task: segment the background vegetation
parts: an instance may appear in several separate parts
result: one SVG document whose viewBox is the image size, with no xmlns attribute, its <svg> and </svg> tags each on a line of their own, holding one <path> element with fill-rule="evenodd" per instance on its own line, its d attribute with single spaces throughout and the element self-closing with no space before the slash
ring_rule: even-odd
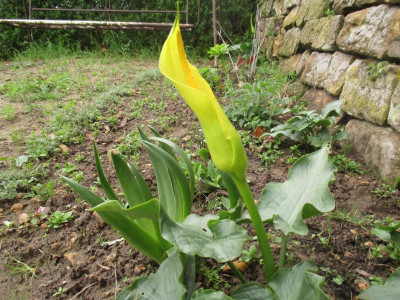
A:
<svg viewBox="0 0 400 300">
<path fill-rule="evenodd" d="M 94 50 L 105 48 L 125 54 L 144 50 L 159 50 L 168 32 L 130 31 L 101 31 L 73 29 L 57 30 L 35 29 L 32 34 L 35 44 L 54 44 L 64 49 L 83 50 Z M 202 54 L 212 45 L 212 0 L 189 0 L 189 22 L 196 25 L 195 29 L 184 37 L 186 45 L 197 53 Z M 250 20 L 256 9 L 256 0 L 247 1 L 244 6 L 242 0 L 232 0 L 228 1 L 221 1 L 221 10 L 218 14 L 218 18 L 222 20 L 223 29 L 235 42 L 244 39 L 250 35 Z M 0 24 L 0 59 L 7 59 L 30 46 L 27 30 Z M 110 2 L 113 9 L 152 9 L 175 10 L 177 1 L 167 0 L 152 1 L 142 0 L 133 1 L 121 0 L 114 0 Z M 86 1 L 80 0 L 58 1 L 50 0 L 32 0 L 33 7 L 87 8 L 108 8 L 108 0 L 103 0 Z M 33 18 L 41 19 L 51 19 L 108 20 L 108 13 L 45 12 L 34 11 Z M 29 1 L 0 0 L 0 18 L 26 18 L 26 6 Z M 111 14 L 111 20 L 120 21 L 165 22 L 173 22 L 174 14 L 124 14 Z M 186 0 L 180 0 L 181 8 L 186 7 Z M 181 15 L 182 22 L 185 16 Z M 198 15 L 198 4 L 200 9 Z"/>
</svg>

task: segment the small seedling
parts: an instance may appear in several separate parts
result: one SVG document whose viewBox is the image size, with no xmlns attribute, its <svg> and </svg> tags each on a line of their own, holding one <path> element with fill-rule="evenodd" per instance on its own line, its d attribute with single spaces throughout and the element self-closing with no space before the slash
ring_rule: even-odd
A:
<svg viewBox="0 0 400 300">
<path fill-rule="evenodd" d="M 377 276 L 374 275 L 369 277 L 370 283 L 372 285 L 383 285 L 383 281 L 382 278 L 381 278 Z"/>
<path fill-rule="evenodd" d="M 48 217 L 48 219 L 46 223 L 48 227 L 58 228 L 64 223 L 66 223 L 73 219 L 72 212 L 72 211 L 67 212 L 63 212 L 56 210 L 52 215 Z"/>
<path fill-rule="evenodd" d="M 250 264 L 260 260 L 261 256 L 261 254 L 259 250 L 254 246 L 256 245 L 251 245 L 248 250 L 243 250 L 242 252 L 243 256 L 239 259 L 242 261 L 244 261 Z"/>
<path fill-rule="evenodd" d="M 63 287 L 58 287 L 57 292 L 53 294 L 53 297 L 60 296 L 62 296 L 66 291 L 67 290 Z"/>
<path fill-rule="evenodd" d="M 396 193 L 396 189 L 395 185 L 392 185 L 383 183 L 381 186 L 381 187 L 376 188 L 375 193 L 379 198 L 388 198 L 390 197 Z"/>
<path fill-rule="evenodd" d="M 326 273 L 326 275 L 330 275 L 333 276 L 332 281 L 338 285 L 340 285 L 342 284 L 344 280 L 342 276 L 335 270 L 333 270 L 329 268 L 320 267 L 320 270 Z"/>
</svg>

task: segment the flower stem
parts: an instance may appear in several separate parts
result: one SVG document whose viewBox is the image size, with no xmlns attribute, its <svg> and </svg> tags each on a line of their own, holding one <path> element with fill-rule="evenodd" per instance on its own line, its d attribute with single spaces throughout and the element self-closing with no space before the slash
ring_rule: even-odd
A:
<svg viewBox="0 0 400 300">
<path fill-rule="evenodd" d="M 286 255 L 286 251 L 287 247 L 288 236 L 283 233 L 282 232 L 281 241 L 281 245 L 279 261 L 279 269 L 283 268 L 285 264 Z"/>
<path fill-rule="evenodd" d="M 235 265 L 232 261 L 229 261 L 227 262 L 233 273 L 238 277 L 242 284 L 246 284 L 247 282 L 244 276 L 240 271 Z"/>
<path fill-rule="evenodd" d="M 253 225 L 256 233 L 257 238 L 259 243 L 263 261 L 266 279 L 267 283 L 271 278 L 275 271 L 274 262 L 268 239 L 266 231 L 257 207 L 255 203 L 254 199 L 247 182 L 246 179 L 241 180 L 237 178 L 233 178 L 241 195 L 248 211 Z"/>
</svg>

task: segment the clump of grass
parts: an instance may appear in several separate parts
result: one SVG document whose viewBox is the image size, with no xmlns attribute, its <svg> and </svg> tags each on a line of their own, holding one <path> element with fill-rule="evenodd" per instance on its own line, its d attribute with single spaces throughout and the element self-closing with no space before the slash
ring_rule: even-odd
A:
<svg viewBox="0 0 400 300">
<path fill-rule="evenodd" d="M 36 271 L 38 267 L 38 263 L 35 267 L 32 267 L 10 255 L 7 257 L 13 261 L 5 266 L 11 269 L 11 275 L 19 275 L 19 274 L 23 275 L 24 280 L 26 281 L 29 279 L 31 286 L 33 278 L 37 278 Z"/>
</svg>

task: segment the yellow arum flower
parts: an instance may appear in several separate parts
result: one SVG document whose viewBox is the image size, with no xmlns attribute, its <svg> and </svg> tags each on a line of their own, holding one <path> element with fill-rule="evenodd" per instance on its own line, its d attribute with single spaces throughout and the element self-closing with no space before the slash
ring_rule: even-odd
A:
<svg viewBox="0 0 400 300">
<path fill-rule="evenodd" d="M 197 68 L 190 64 L 186 57 L 183 45 L 179 24 L 179 12 L 170 33 L 163 46 L 160 56 L 159 66 L 162 74 L 171 80 L 186 102 L 196 115 L 202 127 L 212 160 L 218 169 L 231 175 L 235 175 L 237 179 L 244 180 L 247 166 L 247 157 L 240 138 L 237 132 L 224 113 L 210 87 L 204 78 L 202 78 Z"/>
</svg>

